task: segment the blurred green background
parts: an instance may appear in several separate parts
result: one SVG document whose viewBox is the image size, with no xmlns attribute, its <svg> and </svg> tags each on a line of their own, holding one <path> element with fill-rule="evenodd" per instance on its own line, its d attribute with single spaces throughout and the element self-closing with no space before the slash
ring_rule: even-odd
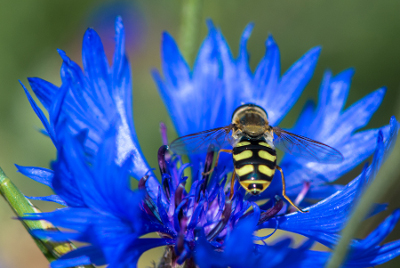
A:
<svg viewBox="0 0 400 268">
<path fill-rule="evenodd" d="M 48 167 L 49 163 L 55 156 L 55 151 L 49 139 L 37 132 L 41 125 L 31 108 L 17 79 L 27 84 L 26 77 L 40 77 L 59 85 L 59 68 L 62 64 L 55 48 L 64 49 L 69 56 L 80 64 L 81 42 L 86 27 L 93 27 L 102 37 L 109 59 L 113 51 L 113 20 L 118 13 L 123 16 L 127 33 L 127 51 L 132 65 L 135 125 L 143 151 L 152 166 L 156 168 L 156 152 L 161 143 L 158 130 L 160 121 L 166 121 L 171 139 L 176 137 L 170 121 L 150 75 L 151 68 L 160 66 L 159 50 L 161 33 L 165 30 L 178 37 L 182 1 L 173 0 L 169 1 L 154 0 L 128 1 L 81 0 L 58 1 L 43 0 L 27 1 L 2 1 L 0 12 L 0 165 L 8 175 L 27 196 L 50 195 L 49 189 L 30 180 L 17 173 L 14 164 Z M 210 17 L 222 30 L 236 56 L 240 34 L 248 22 L 255 22 L 255 27 L 248 45 L 253 70 L 265 52 L 264 42 L 269 32 L 273 34 L 281 50 L 282 72 L 309 49 L 317 45 L 322 45 L 323 49 L 314 77 L 299 101 L 282 124 L 283 128 L 291 126 L 307 98 L 316 98 L 323 71 L 329 68 L 336 74 L 349 67 L 355 67 L 356 71 L 346 107 L 381 86 L 388 86 L 388 91 L 381 107 L 373 117 L 368 127 L 374 128 L 387 124 L 396 110 L 395 101 L 399 98 L 400 72 L 400 1 L 391 0 L 318 1 L 314 0 L 292 1 L 273 1 L 205 0 L 202 15 L 202 21 Z M 13 214 L 4 201 L 0 201 L 0 268 L 47 267 L 48 264 L 20 223 L 12 218 Z M 400 187 L 399 183 L 383 202 L 390 202 L 389 211 L 400 206 L 400 202 L 396 195 Z M 368 220 L 359 236 L 365 236 L 388 212 Z M 54 205 L 36 201 L 37 206 L 44 211 L 54 209 Z M 358 174 L 358 168 L 340 181 L 344 183 Z M 395 260 L 381 267 L 399 267 L 400 260 Z M 202 39 L 207 34 L 206 26 L 203 22 L 199 31 Z M 389 240 L 400 238 L 400 228 L 397 227 Z M 152 255 L 147 257 L 158 262 L 158 257 Z M 150 262 L 142 262 L 150 266 Z"/>
</svg>

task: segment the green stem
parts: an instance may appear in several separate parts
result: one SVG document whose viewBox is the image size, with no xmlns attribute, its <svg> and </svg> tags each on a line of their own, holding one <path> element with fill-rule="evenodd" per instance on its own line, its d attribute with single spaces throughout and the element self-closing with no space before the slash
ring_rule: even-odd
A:
<svg viewBox="0 0 400 268">
<path fill-rule="evenodd" d="M 5 174 L 0 167 L 0 193 L 4 198 L 18 217 L 22 217 L 28 213 L 36 213 L 40 212 L 22 193 L 11 181 Z M 74 249 L 77 249 L 75 245 L 69 242 L 57 243 L 59 242 L 52 242 L 46 239 L 41 239 L 31 236 L 48 261 L 51 262 L 57 259 L 62 255 Z M 50 229 L 54 231 L 58 230 L 52 225 L 44 221 L 30 221 L 26 220 L 21 222 L 29 233 L 33 230 L 41 229 L 42 230 Z M 88 266 L 78 266 L 81 267 L 95 267 L 90 265 Z"/>
<path fill-rule="evenodd" d="M 196 50 L 196 45 L 198 44 L 199 34 L 199 27 L 201 19 L 202 11 L 202 0 L 182 0 L 182 18 L 180 30 L 180 38 L 181 50 L 184 57 L 189 65 L 190 67 L 194 61 Z"/>
<path fill-rule="evenodd" d="M 400 143 L 397 142 L 391 155 L 379 171 L 375 179 L 367 189 L 360 199 L 345 228 L 341 234 L 341 238 L 335 249 L 327 266 L 327 268 L 334 268 L 341 267 L 349 250 L 349 245 L 356 232 L 361 226 L 362 221 L 365 219 L 373 204 L 377 203 L 381 199 L 382 199 L 393 186 L 397 179 L 400 172 L 400 165 L 398 164 L 400 157 Z"/>
</svg>

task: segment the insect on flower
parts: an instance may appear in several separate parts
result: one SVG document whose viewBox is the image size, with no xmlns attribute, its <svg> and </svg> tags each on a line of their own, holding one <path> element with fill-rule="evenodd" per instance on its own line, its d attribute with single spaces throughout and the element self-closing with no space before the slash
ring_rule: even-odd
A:
<svg viewBox="0 0 400 268">
<path fill-rule="evenodd" d="M 219 152 L 214 167 L 206 174 L 211 173 L 218 163 L 220 153 L 223 152 L 232 154 L 233 158 L 234 169 L 232 174 L 230 198 L 232 199 L 233 195 L 234 183 L 237 174 L 240 185 L 248 192 L 253 195 L 257 195 L 267 189 L 270 184 L 275 173 L 276 169 L 281 173 L 282 185 L 282 196 L 294 207 L 301 212 L 304 212 L 294 204 L 285 192 L 285 179 L 282 169 L 276 163 L 276 148 L 293 155 L 305 158 L 310 161 L 322 163 L 340 163 L 343 159 L 342 154 L 337 150 L 323 143 L 298 135 L 289 132 L 277 127 L 270 126 L 267 113 L 262 107 L 254 104 L 245 104 L 240 106 L 234 111 L 231 124 L 227 126 L 187 135 L 179 138 L 172 142 L 170 146 L 171 150 L 178 154 L 187 154 L 204 153 L 211 149 Z M 231 149 L 224 149 L 230 145 L 234 148 Z"/>
</svg>

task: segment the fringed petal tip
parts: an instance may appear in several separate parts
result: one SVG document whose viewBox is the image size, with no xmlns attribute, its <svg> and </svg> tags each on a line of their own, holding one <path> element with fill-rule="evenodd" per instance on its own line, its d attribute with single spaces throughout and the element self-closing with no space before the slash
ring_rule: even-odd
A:
<svg viewBox="0 0 400 268">
<path fill-rule="evenodd" d="M 277 45 L 273 37 L 272 33 L 269 33 L 268 36 L 267 40 L 265 42 L 266 47 L 269 48 L 274 46 L 278 46 Z"/>
<path fill-rule="evenodd" d="M 310 49 L 310 50 L 305 53 L 303 57 L 309 59 L 311 63 L 311 65 L 316 65 L 316 63 L 319 57 L 322 50 L 322 46 L 316 46 Z"/>
<path fill-rule="evenodd" d="M 57 49 L 57 51 L 60 56 L 64 62 L 68 65 L 69 65 L 71 61 L 69 57 L 67 55 L 65 51 L 60 49 Z"/>
<path fill-rule="evenodd" d="M 351 67 L 342 71 L 334 77 L 333 81 L 341 81 L 347 84 L 350 84 L 353 77 L 355 73 L 355 68 L 353 67 Z M 330 76 L 332 76 L 332 71 L 329 69 L 325 71 L 330 73 Z"/>
<path fill-rule="evenodd" d="M 66 202 L 61 198 L 57 195 L 51 195 L 49 196 L 40 196 L 42 197 L 34 196 L 24 196 L 27 198 L 31 200 L 36 200 L 49 202 L 53 202 L 66 207 L 68 206 Z"/>
<path fill-rule="evenodd" d="M 54 172 L 51 170 L 44 168 L 26 166 L 22 166 L 15 164 L 17 171 L 26 176 L 38 182 L 47 186 L 52 187 L 52 181 L 54 176 Z"/>
<path fill-rule="evenodd" d="M 118 16 L 115 21 L 115 39 L 116 45 L 115 43 L 114 61 L 117 62 L 118 62 L 117 58 L 122 58 L 125 52 L 125 31 L 121 16 Z"/>
<path fill-rule="evenodd" d="M 164 31 L 162 34 L 162 49 L 163 55 L 164 57 L 171 56 L 178 56 L 178 55 L 182 57 L 177 44 L 174 39 L 168 32 Z"/>
<path fill-rule="evenodd" d="M 98 36 L 97 32 L 92 28 L 89 27 L 85 32 L 84 35 L 83 40 L 84 42 L 89 41 L 95 36 Z"/>
<path fill-rule="evenodd" d="M 251 23 L 248 23 L 244 30 L 243 30 L 241 38 L 241 44 L 244 45 L 250 37 L 255 25 L 255 23 L 253 22 L 249 22 Z"/>
<path fill-rule="evenodd" d="M 395 116 L 391 116 L 390 121 L 390 128 L 393 129 L 393 132 L 394 130 L 396 137 L 398 133 L 398 130 L 400 122 L 398 121 L 397 120 Z"/>
<path fill-rule="evenodd" d="M 207 20 L 206 18 L 206 24 L 209 31 L 215 30 L 215 26 L 212 20 L 213 19 L 208 18 Z"/>
<path fill-rule="evenodd" d="M 123 21 L 121 16 L 117 16 L 115 20 L 115 30 L 117 35 L 119 35 L 124 29 Z"/>
</svg>

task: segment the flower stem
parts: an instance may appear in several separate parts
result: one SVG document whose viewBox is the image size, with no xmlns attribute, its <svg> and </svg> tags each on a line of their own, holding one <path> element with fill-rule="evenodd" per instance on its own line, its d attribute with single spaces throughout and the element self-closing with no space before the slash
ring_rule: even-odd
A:
<svg viewBox="0 0 400 268">
<path fill-rule="evenodd" d="M 393 186 L 397 179 L 400 172 L 400 166 L 398 162 L 400 158 L 400 143 L 397 143 L 395 146 L 391 155 L 379 171 L 376 177 L 369 187 L 366 190 L 359 201 L 346 226 L 342 232 L 341 237 L 328 263 L 327 268 L 334 268 L 341 267 L 349 250 L 349 245 L 356 232 L 361 226 L 362 221 L 366 218 L 373 204 L 377 203 L 382 197 L 384 197 Z"/>
<path fill-rule="evenodd" d="M 15 185 L 5 174 L 0 167 L 0 193 L 4 198 L 18 217 L 23 217 L 27 213 L 36 213 L 40 212 L 22 193 Z M 76 248 L 73 243 L 67 242 L 61 243 L 51 242 L 45 239 L 41 239 L 31 236 L 48 261 L 51 262 L 55 260 L 64 254 Z M 26 221 L 21 221 L 25 228 L 30 232 L 30 231 L 39 229 L 43 230 L 50 229 L 56 231 L 57 229 L 52 225 L 44 221 L 32 221 L 24 220 Z M 82 267 L 94 267 L 90 265 L 88 266 L 79 266 Z"/>
<path fill-rule="evenodd" d="M 199 26 L 201 18 L 202 10 L 202 0 L 183 0 L 182 9 L 182 17 L 180 31 L 180 38 L 181 50 L 184 57 L 189 65 L 190 67 L 194 60 L 195 56 L 196 46 L 198 42 L 199 34 Z"/>
</svg>

